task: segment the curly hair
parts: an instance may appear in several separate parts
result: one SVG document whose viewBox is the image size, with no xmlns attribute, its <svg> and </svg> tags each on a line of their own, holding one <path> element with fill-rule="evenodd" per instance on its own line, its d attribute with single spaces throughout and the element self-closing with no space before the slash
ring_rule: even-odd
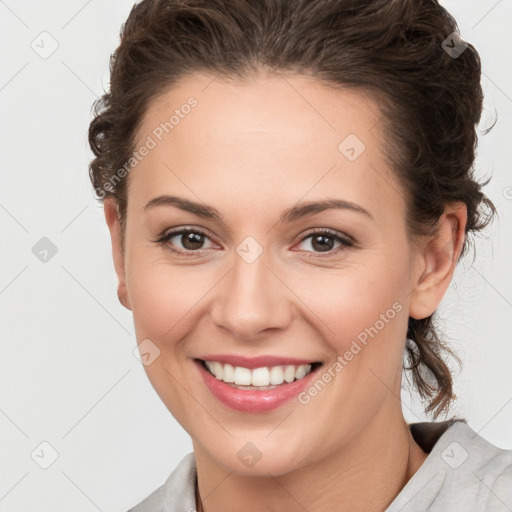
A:
<svg viewBox="0 0 512 512">
<path fill-rule="evenodd" d="M 126 214 L 129 165 L 136 165 L 133 156 L 136 134 L 150 102 L 167 91 L 182 78 L 195 72 L 208 72 L 228 78 L 246 79 L 264 72 L 290 71 L 310 76 L 332 87 L 355 88 L 373 98 L 380 107 L 386 142 L 386 157 L 403 186 L 406 198 L 408 235 L 434 234 L 446 204 L 461 200 L 467 207 L 466 234 L 482 230 L 496 214 L 494 205 L 481 190 L 488 182 L 480 183 L 475 178 L 474 160 L 477 141 L 476 128 L 482 113 L 481 62 L 475 47 L 459 39 L 456 20 L 435 0 L 144 0 L 133 7 L 120 33 L 121 42 L 110 59 L 111 89 L 94 103 L 94 118 L 89 126 L 89 142 L 95 157 L 90 163 L 89 174 L 98 198 L 113 197 L 117 202 L 123 234 Z M 436 331 L 435 314 L 423 319 L 409 318 L 405 350 L 413 382 L 422 400 L 428 402 L 424 411 L 437 416 L 448 409 L 454 398 L 452 375 L 445 360 L 446 355 L 457 357 Z M 469 240 L 466 235 L 461 256 L 467 252 Z"/>
</svg>

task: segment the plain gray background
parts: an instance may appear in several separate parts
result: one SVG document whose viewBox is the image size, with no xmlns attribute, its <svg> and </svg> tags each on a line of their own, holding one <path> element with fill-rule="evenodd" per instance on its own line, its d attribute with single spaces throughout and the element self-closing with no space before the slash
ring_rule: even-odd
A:
<svg viewBox="0 0 512 512">
<path fill-rule="evenodd" d="M 109 239 L 100 204 L 94 199 L 86 168 L 91 157 L 86 139 L 92 101 L 108 87 L 108 59 L 117 45 L 119 32 L 133 1 L 95 0 L 40 1 L 0 0 L 0 158 L 1 180 L 0 195 L 1 249 L 0 298 L 2 355 L 0 359 L 0 512 L 123 511 L 139 502 L 159 485 L 191 447 L 191 441 L 160 401 L 133 352 L 135 345 L 131 314 L 118 303 Z M 512 347 L 509 325 L 512 314 L 512 143 L 512 74 L 510 63 L 512 8 L 511 0 L 452 0 L 442 2 L 457 18 L 463 38 L 475 45 L 482 58 L 486 99 L 480 133 L 498 116 L 496 127 L 480 140 L 477 164 L 481 177 L 494 176 L 485 190 L 499 209 L 500 218 L 477 245 L 477 259 L 468 258 L 460 267 L 440 310 L 445 331 L 465 366 L 454 378 L 458 399 L 451 413 L 466 417 L 473 428 L 492 443 L 512 450 Z M 404 412 L 408 421 L 424 420 L 419 403 L 403 391 Z"/>
</svg>

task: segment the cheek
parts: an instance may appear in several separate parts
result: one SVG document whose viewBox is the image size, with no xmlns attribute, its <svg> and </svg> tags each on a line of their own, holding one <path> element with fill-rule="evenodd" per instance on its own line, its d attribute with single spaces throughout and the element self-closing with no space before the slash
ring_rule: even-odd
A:
<svg viewBox="0 0 512 512">
<path fill-rule="evenodd" d="M 322 331 L 332 342 L 339 353 L 347 349 L 352 339 L 357 338 L 364 341 L 365 337 L 376 337 L 375 329 L 381 335 L 403 330 L 405 305 L 404 300 L 407 295 L 407 283 L 403 273 L 381 265 L 365 264 L 323 275 L 319 272 L 315 276 L 302 275 L 295 288 L 297 294 L 317 317 L 316 324 L 323 325 Z"/>
<path fill-rule="evenodd" d="M 150 364 L 143 367 L 153 387 L 176 419 L 188 432 L 191 427 L 191 418 L 201 413 L 200 409 L 182 389 L 189 389 L 187 366 L 182 365 L 185 355 L 184 350 L 187 346 L 185 337 L 194 330 L 197 323 L 196 308 L 200 307 L 201 298 L 207 293 L 208 289 L 204 279 L 200 279 L 200 274 L 177 266 L 172 266 L 162 259 L 154 259 L 141 250 L 138 254 L 135 250 L 132 254 L 130 269 L 127 273 L 127 283 L 135 326 L 137 342 L 148 339 L 158 347 L 160 355 Z"/>
<path fill-rule="evenodd" d="M 407 282 L 402 271 L 385 268 L 381 265 L 353 268 L 353 273 L 341 272 L 337 278 L 303 281 L 301 291 L 297 293 L 318 316 L 315 325 L 331 348 L 332 360 L 319 377 L 327 385 L 314 383 L 306 392 L 305 401 L 311 400 L 311 404 L 319 418 L 327 424 L 331 421 L 333 430 L 337 432 L 353 428 L 347 423 L 333 424 L 329 414 L 332 409 L 352 411 L 350 422 L 363 422 L 380 407 L 390 394 L 390 390 L 399 390 L 402 371 L 403 353 L 408 317 L 405 301 L 407 294 Z M 315 402 L 315 398 L 323 388 L 330 390 L 323 397 L 331 402 L 332 408 L 327 410 L 321 400 Z M 363 402 L 366 406 L 361 408 Z"/>
<path fill-rule="evenodd" d="M 140 251 L 132 252 L 130 269 L 127 273 L 127 286 L 135 324 L 138 336 L 152 337 L 163 342 L 170 338 L 175 339 L 179 337 L 188 321 L 188 317 L 192 317 L 194 309 L 200 302 L 201 298 L 207 293 L 209 280 L 205 279 L 204 270 L 199 270 L 199 265 L 195 268 L 169 264 L 164 257 L 155 258 L 150 251 Z"/>
<path fill-rule="evenodd" d="M 406 300 L 408 292 L 406 274 L 398 262 L 392 266 L 383 264 L 382 254 L 378 263 L 357 266 L 331 274 L 330 278 L 306 279 L 297 293 L 318 317 L 314 323 L 330 347 L 333 361 L 337 361 L 337 366 L 328 365 L 334 377 L 331 384 L 332 398 L 340 407 L 349 404 L 356 408 L 363 401 L 368 404 L 368 411 L 374 410 L 386 396 L 390 389 L 398 389 L 402 372 L 403 350 L 407 329 L 408 318 Z"/>
<path fill-rule="evenodd" d="M 369 260 L 365 264 L 337 270 L 302 268 L 297 272 L 283 269 L 282 274 L 294 292 L 291 296 L 283 292 L 302 313 L 303 317 L 318 329 L 326 339 L 331 340 L 333 347 L 339 355 L 349 349 L 352 339 L 366 340 L 375 338 L 375 327 L 383 335 L 395 330 L 401 325 L 397 303 L 405 309 L 403 302 L 407 285 L 402 272 L 398 272 L 379 262 Z M 156 258 L 147 251 L 133 251 L 127 275 L 127 283 L 138 339 L 151 336 L 162 342 L 179 339 L 193 326 L 194 319 L 215 294 L 214 288 L 224 272 L 212 266 L 198 264 L 194 266 L 170 263 L 163 257 Z"/>
</svg>

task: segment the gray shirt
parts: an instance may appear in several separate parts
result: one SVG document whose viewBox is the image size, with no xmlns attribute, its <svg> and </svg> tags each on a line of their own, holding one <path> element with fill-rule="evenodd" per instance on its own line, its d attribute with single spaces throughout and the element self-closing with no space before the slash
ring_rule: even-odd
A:
<svg viewBox="0 0 512 512">
<path fill-rule="evenodd" d="M 384 512 L 512 512 L 512 450 L 501 449 L 491 444 L 478 434 L 462 419 L 454 419 L 444 422 L 425 422 L 409 424 L 409 428 L 415 440 L 429 456 Z M 196 512 L 195 487 L 197 475 L 194 454 L 189 452 L 179 463 L 165 483 L 129 512 Z"/>
</svg>

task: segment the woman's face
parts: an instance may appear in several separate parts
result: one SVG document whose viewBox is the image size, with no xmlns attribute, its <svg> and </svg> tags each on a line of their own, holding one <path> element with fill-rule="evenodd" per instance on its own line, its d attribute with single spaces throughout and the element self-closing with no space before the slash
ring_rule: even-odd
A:
<svg viewBox="0 0 512 512">
<path fill-rule="evenodd" d="M 129 174 L 124 261 L 117 255 L 120 290 L 125 305 L 133 311 L 137 340 L 143 352 L 149 379 L 164 403 L 193 439 L 195 451 L 240 474 L 282 474 L 340 452 L 365 429 L 392 425 L 402 418 L 399 398 L 404 344 L 414 285 L 423 269 L 414 256 L 406 234 L 404 192 L 385 160 L 379 109 L 374 102 L 357 92 L 330 88 L 302 76 L 272 76 L 245 83 L 225 81 L 200 74 L 189 77 L 150 105 L 137 135 L 140 160 Z M 261 385 L 302 376 L 299 364 L 318 363 L 306 377 L 268 389 L 241 389 L 212 376 L 200 360 L 217 361 L 212 371 L 222 370 L 224 379 Z"/>
</svg>

